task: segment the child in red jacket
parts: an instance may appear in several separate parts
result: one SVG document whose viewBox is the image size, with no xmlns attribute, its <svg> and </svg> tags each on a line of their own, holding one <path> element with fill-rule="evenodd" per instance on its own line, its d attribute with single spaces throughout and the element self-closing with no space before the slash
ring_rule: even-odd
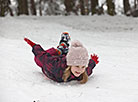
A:
<svg viewBox="0 0 138 102">
<path fill-rule="evenodd" d="M 38 66 L 42 68 L 42 72 L 49 78 L 57 82 L 68 82 L 72 80 L 76 80 L 80 82 L 81 83 L 86 83 L 88 80 L 88 75 L 89 77 L 92 73 L 94 67 L 99 63 L 97 55 L 91 55 L 91 59 L 88 60 L 88 52 L 86 48 L 82 45 L 82 43 L 77 40 L 72 42 L 71 45 L 70 49 L 69 47 L 69 43 L 70 37 L 68 33 L 67 32 L 63 32 L 61 38 L 59 45 L 55 50 L 55 48 L 51 48 L 45 51 L 40 45 L 36 44 L 28 39 L 26 38 L 23 39 L 32 47 L 32 52 L 34 53 L 35 57 L 35 61 Z"/>
</svg>

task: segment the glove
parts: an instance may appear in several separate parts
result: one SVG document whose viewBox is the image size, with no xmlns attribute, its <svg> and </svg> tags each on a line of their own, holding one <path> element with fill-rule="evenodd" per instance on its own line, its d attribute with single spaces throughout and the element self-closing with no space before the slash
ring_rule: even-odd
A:
<svg viewBox="0 0 138 102">
<path fill-rule="evenodd" d="M 36 44 L 27 38 L 24 38 L 25 41 L 32 47 Z"/>
<path fill-rule="evenodd" d="M 98 58 L 99 58 L 96 54 L 92 54 L 94 55 L 91 55 L 91 59 L 97 64 L 99 63 Z"/>
</svg>

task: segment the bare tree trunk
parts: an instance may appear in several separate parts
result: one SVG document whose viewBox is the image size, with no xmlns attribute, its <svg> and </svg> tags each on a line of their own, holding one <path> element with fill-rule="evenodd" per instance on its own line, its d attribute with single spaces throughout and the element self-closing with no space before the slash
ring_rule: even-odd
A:
<svg viewBox="0 0 138 102">
<path fill-rule="evenodd" d="M 70 15 L 71 11 L 72 12 L 77 15 L 78 15 L 77 11 L 77 7 L 75 7 L 75 1 L 73 0 L 64 0 L 64 4 L 66 9 L 66 14 L 64 15 Z"/>
<path fill-rule="evenodd" d="M 23 9 L 22 7 L 23 11 L 23 14 L 29 15 L 28 8 L 28 0 L 23 0 Z"/>
<path fill-rule="evenodd" d="M 98 9 L 97 11 L 98 8 L 98 4 L 99 6 L 98 1 L 99 0 L 91 0 L 91 9 L 92 15 L 93 15 L 98 13 Z"/>
<path fill-rule="evenodd" d="M 85 15 L 89 15 L 90 10 L 89 9 L 89 0 L 84 0 L 84 3 Z"/>
<path fill-rule="evenodd" d="M 102 7 L 106 4 L 106 0 L 104 3 L 103 2 L 101 6 L 99 6 L 98 11 L 98 15 L 104 14 L 104 8 Z"/>
<path fill-rule="evenodd" d="M 10 5 L 11 5 L 11 1 L 9 0 L 8 0 L 9 6 L 8 4 L 8 8 L 11 16 L 14 16 L 12 10 L 9 5 Z"/>
<path fill-rule="evenodd" d="M 84 4 L 84 0 L 80 0 L 80 3 L 81 15 L 85 15 L 85 11 Z"/>
<path fill-rule="evenodd" d="M 39 3 L 39 15 L 42 16 L 42 9 L 41 4 L 43 0 L 40 0 Z"/>
<path fill-rule="evenodd" d="M 134 0 L 134 8 L 137 9 L 138 7 L 138 0 Z"/>
<path fill-rule="evenodd" d="M 66 8 L 67 15 L 71 14 L 69 13 L 72 12 L 73 8 L 73 0 L 65 0 L 64 3 L 64 4 Z"/>
<path fill-rule="evenodd" d="M 15 16 L 14 15 L 11 8 L 9 6 L 9 11 L 11 16 Z"/>
<path fill-rule="evenodd" d="M 106 0 L 107 6 L 107 13 L 112 16 L 114 16 L 116 14 L 115 9 L 115 5 L 113 1 L 114 0 Z"/>
<path fill-rule="evenodd" d="M 4 0 L 0 0 L 0 16 L 3 17 L 5 16 L 5 12 L 4 5 Z"/>
<path fill-rule="evenodd" d="M 134 8 L 136 8 L 137 4 L 137 0 L 134 0 Z"/>
<path fill-rule="evenodd" d="M 32 15 L 36 15 L 36 9 L 34 0 L 31 0 L 31 11 Z"/>
<path fill-rule="evenodd" d="M 29 15 L 28 8 L 28 1 L 26 0 L 17 0 L 18 4 L 18 15 L 25 14 L 25 15 Z"/>
<path fill-rule="evenodd" d="M 123 0 L 124 10 L 124 14 L 127 15 L 131 15 L 129 14 L 131 13 L 128 14 L 129 11 L 130 13 L 130 6 L 129 1 L 130 0 Z"/>
<path fill-rule="evenodd" d="M 13 13 L 11 7 L 10 9 L 10 4 L 11 4 L 10 0 L 0 0 L 0 16 L 4 17 L 5 16 L 10 12 L 10 15 L 13 16 Z"/>
</svg>

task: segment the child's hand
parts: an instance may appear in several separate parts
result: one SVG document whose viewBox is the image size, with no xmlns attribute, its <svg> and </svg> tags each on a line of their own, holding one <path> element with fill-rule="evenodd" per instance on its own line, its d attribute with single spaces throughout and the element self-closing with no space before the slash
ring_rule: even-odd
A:
<svg viewBox="0 0 138 102">
<path fill-rule="evenodd" d="M 25 41 L 32 47 L 36 44 L 27 38 L 24 38 Z"/>
<path fill-rule="evenodd" d="M 97 65 L 99 63 L 98 59 L 99 57 L 95 54 L 92 55 L 91 53 L 91 59 L 94 60 L 94 61 Z"/>
</svg>

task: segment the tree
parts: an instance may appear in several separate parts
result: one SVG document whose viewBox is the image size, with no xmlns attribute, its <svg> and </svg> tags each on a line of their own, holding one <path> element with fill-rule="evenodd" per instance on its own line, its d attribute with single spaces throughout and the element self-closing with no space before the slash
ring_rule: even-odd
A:
<svg viewBox="0 0 138 102">
<path fill-rule="evenodd" d="M 80 3 L 81 15 L 85 15 L 85 11 L 84 4 L 84 0 L 80 0 Z"/>
<path fill-rule="evenodd" d="M 67 11 L 67 15 L 69 15 L 72 10 L 73 6 L 72 8 L 72 2 L 74 1 L 70 0 L 65 0 L 64 2 L 66 13 Z"/>
<path fill-rule="evenodd" d="M 2 17 L 6 16 L 10 11 L 10 15 L 13 16 L 13 13 L 11 7 L 10 9 L 10 4 L 11 4 L 10 0 L 0 0 L 0 16 Z"/>
<path fill-rule="evenodd" d="M 98 0 L 91 0 L 91 9 L 92 15 L 99 13 L 98 12 L 98 7 L 99 3 L 98 5 Z"/>
<path fill-rule="evenodd" d="M 84 0 L 84 3 L 85 15 L 89 15 L 90 9 L 89 10 L 90 6 L 89 8 L 90 5 L 89 0 Z"/>
<path fill-rule="evenodd" d="M 138 0 L 134 0 L 134 8 L 137 9 L 138 7 Z"/>
<path fill-rule="evenodd" d="M 115 9 L 115 5 L 113 1 L 114 0 L 106 0 L 107 6 L 107 13 L 112 16 L 114 16 L 116 14 Z"/>
<path fill-rule="evenodd" d="M 129 14 L 130 16 L 130 9 L 131 11 L 130 7 L 129 0 L 123 0 L 124 10 L 124 14 L 128 16 Z"/>
<path fill-rule="evenodd" d="M 75 0 L 64 0 L 65 9 L 67 13 L 66 14 L 66 15 L 70 15 L 71 12 L 76 13 L 74 14 L 78 15 L 77 12 L 77 10 L 75 6 Z"/>
<path fill-rule="evenodd" d="M 36 15 L 36 9 L 34 0 L 31 0 L 31 11 L 32 15 Z"/>
<path fill-rule="evenodd" d="M 138 17 L 138 0 L 134 0 L 134 7 L 131 8 L 131 15 L 134 17 Z"/>
<path fill-rule="evenodd" d="M 29 15 L 28 8 L 28 1 L 26 0 L 17 0 L 18 4 L 18 15 L 25 14 L 25 15 Z"/>
<path fill-rule="evenodd" d="M 38 4 L 39 6 L 39 15 L 42 16 L 42 1 L 44 0 L 39 0 Z"/>
<path fill-rule="evenodd" d="M 104 14 L 104 8 L 102 7 L 106 4 L 106 0 L 103 4 L 102 2 L 102 5 L 98 7 L 98 15 Z"/>
<path fill-rule="evenodd" d="M 46 11 L 46 15 L 59 15 L 63 14 L 63 12 L 60 7 L 60 3 L 58 3 L 58 2 L 53 0 L 49 0 L 47 3 L 47 7 L 45 13 Z"/>
</svg>

